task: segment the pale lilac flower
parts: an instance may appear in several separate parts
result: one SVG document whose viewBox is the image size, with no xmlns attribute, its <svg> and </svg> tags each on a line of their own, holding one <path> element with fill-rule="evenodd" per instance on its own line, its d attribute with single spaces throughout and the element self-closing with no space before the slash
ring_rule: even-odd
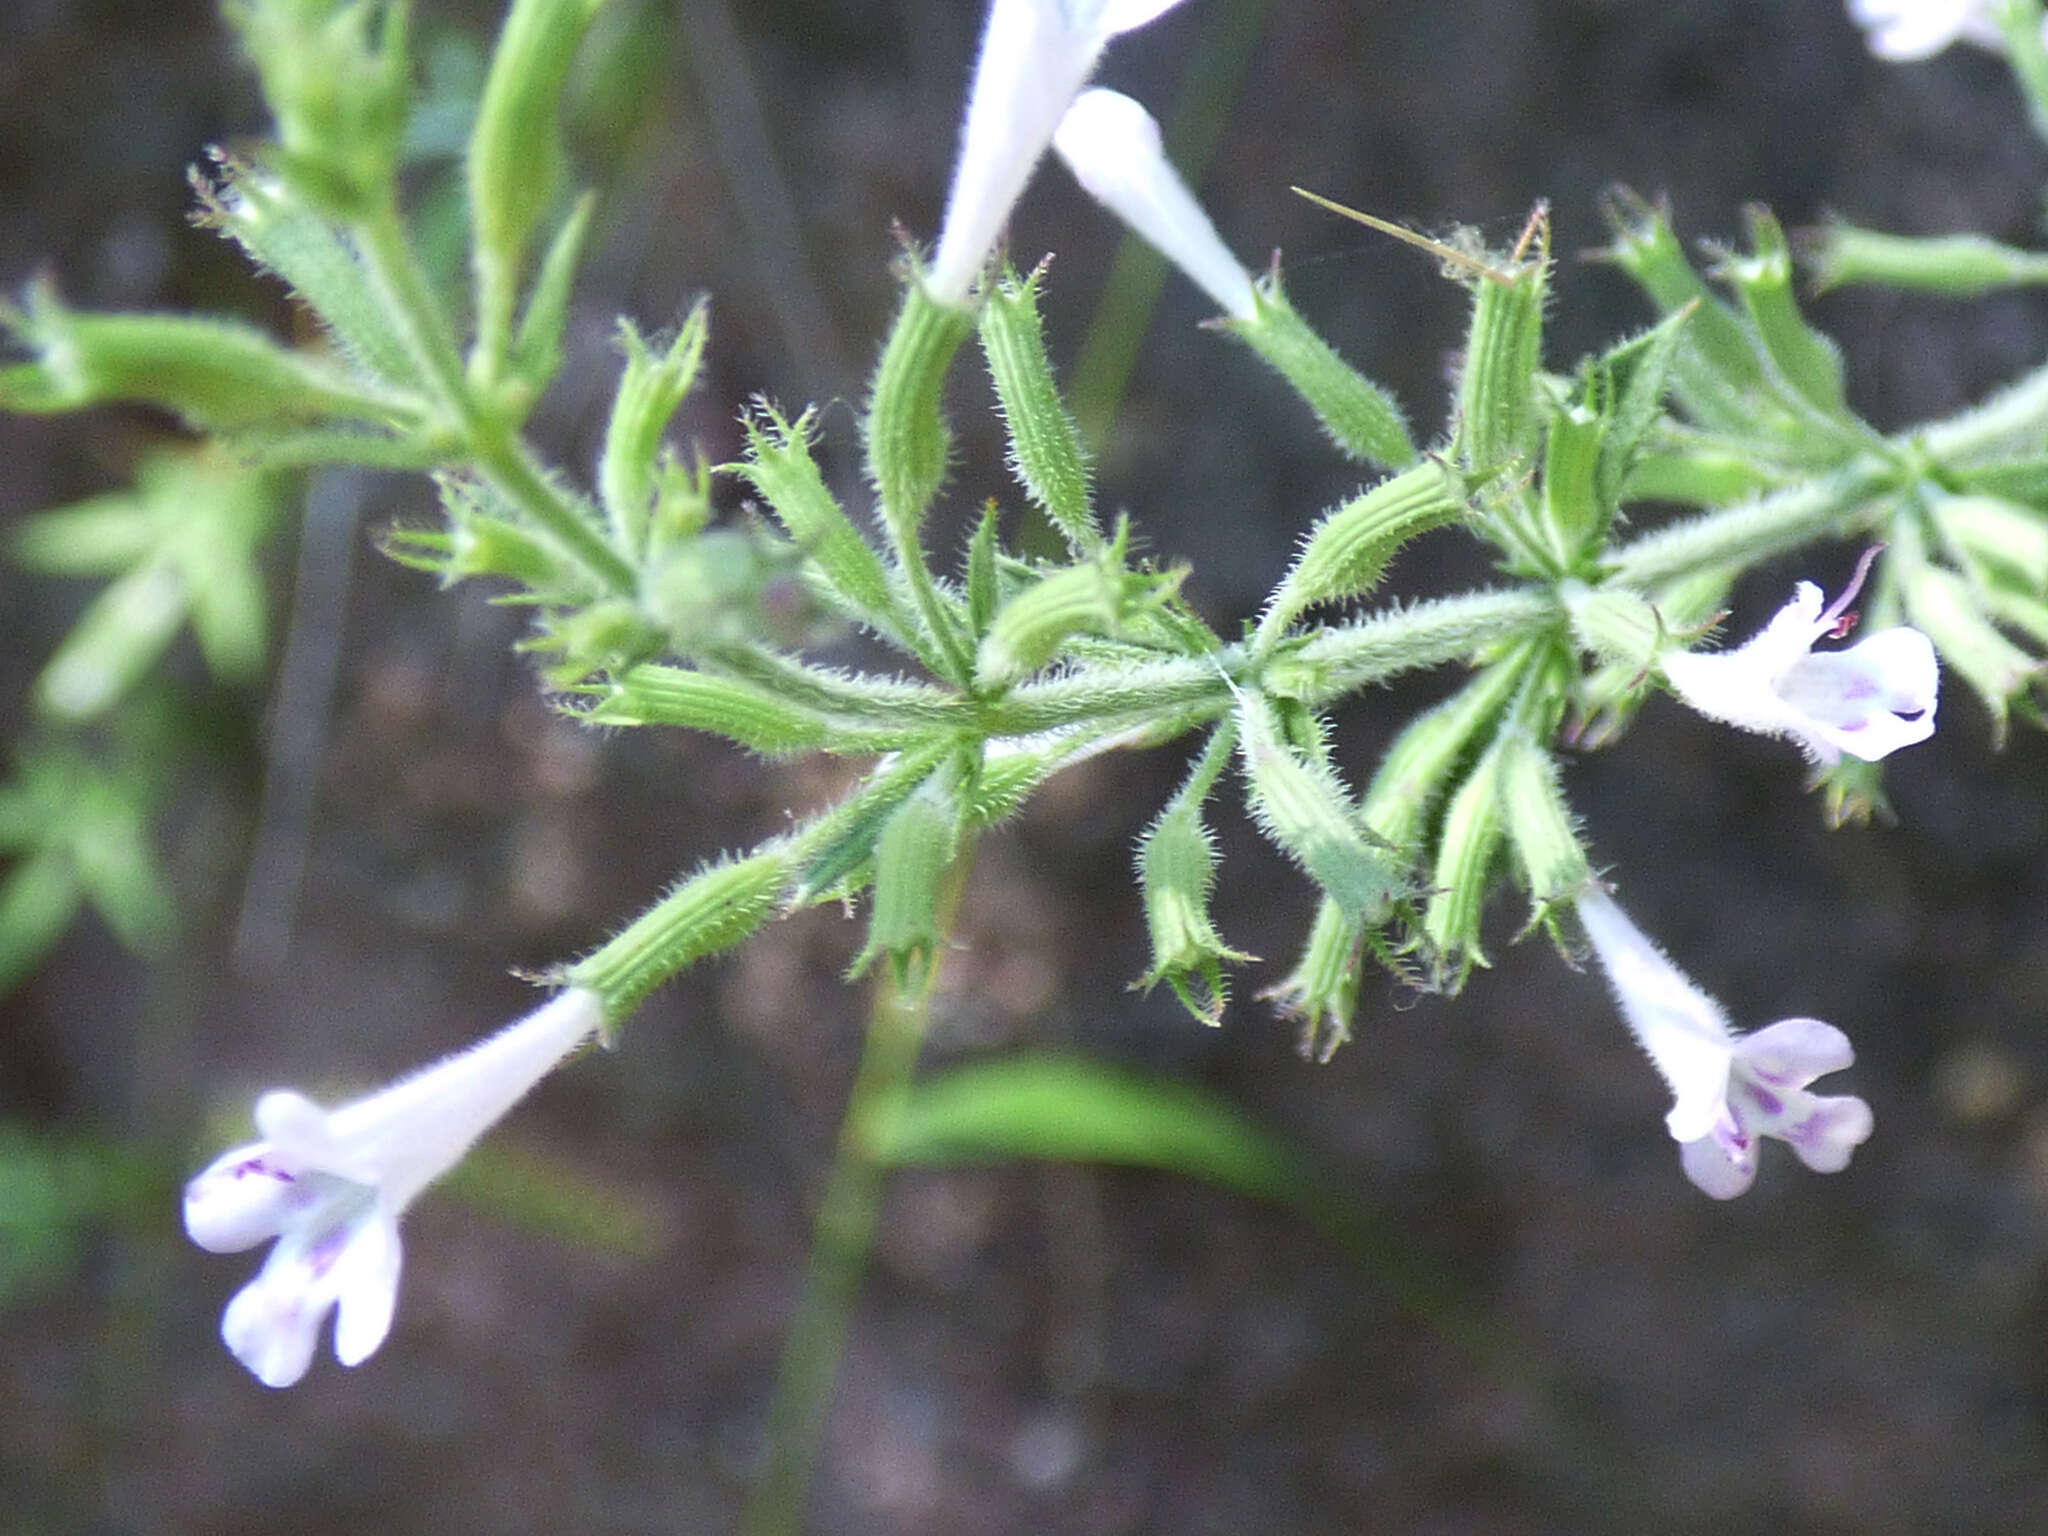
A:
<svg viewBox="0 0 2048 1536">
<path fill-rule="evenodd" d="M 1755 1179 L 1759 1138 L 1772 1135 L 1787 1142 L 1806 1167 L 1821 1172 L 1841 1171 L 1875 1127 L 1869 1106 L 1859 1097 L 1814 1095 L 1807 1087 L 1817 1078 L 1851 1066 L 1855 1054 L 1844 1033 L 1813 1018 L 1787 1018 L 1749 1035 L 1734 1034 L 1722 1009 L 1667 958 L 1598 886 L 1590 886 L 1576 899 L 1577 910 L 1627 1023 L 1674 1095 L 1666 1126 L 1680 1146 L 1682 1168 L 1697 1187 L 1716 1199 L 1729 1199 L 1746 1191 Z"/>
<path fill-rule="evenodd" d="M 924 281 L 928 294 L 946 304 L 964 304 L 1010 212 L 1068 107 L 1087 82 L 1110 38 L 1149 23 L 1181 0 L 993 0 L 970 90 L 953 181 L 940 238 Z"/>
<path fill-rule="evenodd" d="M 1824 609 L 1821 589 L 1808 581 L 1799 583 L 1790 602 L 1748 643 L 1732 651 L 1701 653 L 1674 649 L 1659 659 L 1665 677 L 1689 706 L 1705 715 L 1746 730 L 1793 739 L 1816 765 L 1832 765 L 1843 752 L 1870 762 L 1930 737 L 1934 731 L 1939 677 L 1933 644 L 1920 630 L 1903 626 L 1877 632 L 1845 651 L 1813 652 L 1815 642 L 1844 628 L 1847 608 L 1860 586 L 1873 550 L 1841 597 Z"/>
<path fill-rule="evenodd" d="M 2003 34 L 1993 12 L 1994 0 L 1846 0 L 1851 21 L 1865 30 L 1867 43 L 1874 56 L 1893 62 L 1910 62 L 1932 57 L 1960 40 L 1993 50 L 2003 49 Z"/>
<path fill-rule="evenodd" d="M 1241 319 L 1254 318 L 1255 300 L 1252 279 L 1222 241 L 1204 210 L 1166 157 L 1158 124 L 1139 103 L 1117 92 L 1099 88 L 1083 92 L 1068 109 L 1053 137 L 1054 147 L 1084 190 L 1122 219 L 1208 293 L 1228 315 Z"/>
<path fill-rule="evenodd" d="M 195 1244 L 215 1252 L 239 1251 L 276 1239 L 262 1270 L 228 1303 L 220 1328 L 228 1348 L 265 1386 L 288 1387 L 306 1374 L 329 1309 L 337 1311 L 333 1348 L 341 1365 L 354 1367 L 380 1347 L 392 1324 L 401 1264 L 399 1221 L 412 1201 L 562 1060 L 602 1029 L 602 1004 L 589 990 L 572 989 L 479 1043 L 361 1099 L 327 1112 L 292 1090 L 274 1090 L 259 1097 L 253 1115 L 262 1140 L 227 1152 L 186 1186 L 185 1227 Z"/>
</svg>

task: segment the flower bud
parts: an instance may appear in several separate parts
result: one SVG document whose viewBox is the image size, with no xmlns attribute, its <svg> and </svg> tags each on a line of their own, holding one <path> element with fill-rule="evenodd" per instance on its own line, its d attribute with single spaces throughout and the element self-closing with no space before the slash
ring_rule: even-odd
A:
<svg viewBox="0 0 2048 1536">
<path fill-rule="evenodd" d="M 1102 540 L 1090 504 L 1088 469 L 1078 430 L 1059 395 L 1046 357 L 1037 304 L 1039 283 L 1045 269 L 1043 265 L 1021 282 L 1012 273 L 997 282 L 984 303 L 979 324 L 981 341 L 1009 434 L 1011 467 L 1020 483 L 1076 550 L 1090 550 Z"/>
<path fill-rule="evenodd" d="M 513 0 L 499 35 L 469 141 L 467 163 L 473 261 L 477 282 L 478 363 L 484 383 L 493 383 L 510 349 L 512 310 L 529 240 L 555 196 L 563 159 L 559 143 L 559 102 L 573 56 L 601 0 Z"/>
<path fill-rule="evenodd" d="M 707 308 L 702 302 L 695 305 L 680 331 L 657 358 L 628 319 L 619 321 L 619 337 L 627 359 L 614 399 L 598 469 L 598 485 L 616 545 L 631 558 L 644 552 L 655 485 L 655 470 L 662 434 L 694 383 L 707 338 Z"/>
<path fill-rule="evenodd" d="M 791 423 L 772 406 L 762 401 L 743 418 L 747 439 L 747 457 L 731 468 L 761 495 L 798 548 L 810 557 L 852 617 L 886 629 L 894 606 L 888 576 L 881 559 L 830 492 L 811 453 L 807 435 L 812 419 L 808 413 Z"/>
<path fill-rule="evenodd" d="M 1981 607 L 1968 581 L 1950 570 L 1918 562 L 1906 568 L 1900 580 L 1907 613 L 1948 665 L 1962 676 L 1992 714 L 1995 738 L 2002 742 L 2010 704 L 2041 680 L 2044 665 L 2001 634 Z"/>
<path fill-rule="evenodd" d="M 1793 292 L 1793 261 L 1781 227 L 1767 208 L 1754 203 L 1745 208 L 1752 248 L 1748 255 L 1728 255 L 1715 272 L 1737 291 L 1766 354 L 1780 376 L 1814 408 L 1839 418 L 1847 415 L 1843 365 L 1839 350 L 1832 340 L 1808 324 L 1800 314 Z"/>
<path fill-rule="evenodd" d="M 963 813 L 948 770 L 942 768 L 891 812 L 874 846 L 874 896 L 867 941 L 851 972 L 859 976 L 879 957 L 886 957 L 899 989 L 909 990 L 929 971 L 948 929 L 941 913 L 947 876 L 959 847 Z"/>
<path fill-rule="evenodd" d="M 1541 364 L 1542 331 L 1550 264 L 1548 211 L 1539 205 L 1523 240 L 1535 249 L 1526 256 L 1519 245 L 1503 269 L 1474 281 L 1472 314 L 1459 384 L 1458 458 L 1469 469 L 1488 473 L 1514 463 L 1532 449 L 1536 420 L 1535 378 Z"/>
<path fill-rule="evenodd" d="M 1437 850 L 1430 883 L 1432 893 L 1424 911 L 1421 934 L 1432 956 L 1435 985 L 1453 994 L 1460 990 L 1473 965 L 1489 966 L 1482 947 L 1481 921 L 1492 873 L 1501 846 L 1503 826 L 1500 788 L 1504 756 L 1499 739 L 1480 758 L 1448 801 L 1437 840 Z"/>
<path fill-rule="evenodd" d="M 1139 985 L 1148 990 L 1165 980 L 1188 1009 L 1204 1023 L 1219 1025 L 1227 994 L 1221 965 L 1253 958 L 1224 944 L 1209 917 L 1208 902 L 1215 878 L 1215 850 L 1196 803 L 1180 801 L 1168 807 L 1146 832 L 1139 848 L 1138 867 L 1154 963 Z"/>
<path fill-rule="evenodd" d="M 1363 928 L 1326 896 L 1319 903 L 1307 941 L 1293 970 L 1281 982 L 1263 994 L 1283 1016 L 1298 1021 L 1302 1031 L 1300 1045 L 1302 1055 L 1326 1063 L 1339 1046 L 1349 1041 L 1360 990 Z"/>
<path fill-rule="evenodd" d="M 1257 284 L 1255 309 L 1249 319 L 1225 319 L 1220 327 L 1242 341 L 1279 374 L 1310 408 L 1321 427 L 1337 448 L 1352 459 L 1400 469 L 1414 463 L 1417 454 L 1400 409 L 1391 396 L 1344 361 L 1296 312 L 1284 294 L 1277 269 Z"/>
<path fill-rule="evenodd" d="M 1592 876 L 1573 815 L 1560 789 L 1557 760 L 1525 728 L 1509 727 L 1498 740 L 1501 759 L 1498 791 L 1517 868 L 1531 903 L 1530 923 L 1547 920 L 1555 903 L 1572 900 Z"/>
<path fill-rule="evenodd" d="M 264 96 L 276 120 L 280 148 L 274 167 L 312 202 L 342 219 L 365 215 L 391 195 L 409 106 L 408 6 L 395 0 L 231 0 L 222 7 L 261 79 Z"/>
<path fill-rule="evenodd" d="M 31 361 L 0 367 L 0 410 L 46 415 L 114 401 L 143 401 L 163 406 L 196 426 L 220 430 L 290 425 L 340 416 L 392 425 L 412 419 L 412 403 L 359 384 L 324 359 L 285 349 L 254 328 L 229 321 L 167 314 L 105 314 L 69 310 L 46 285 L 32 288 L 23 312 L 0 306 L 0 329 L 13 333 L 33 356 Z"/>
<path fill-rule="evenodd" d="M 1408 893 L 1408 877 L 1397 855 L 1368 836 L 1342 786 L 1328 766 L 1305 757 L 1281 737 L 1272 705 L 1258 696 L 1240 698 L 1240 750 L 1249 787 L 1249 806 L 1262 831 L 1301 866 L 1351 922 L 1362 927 L 1384 922 Z"/>
<path fill-rule="evenodd" d="M 1813 234 L 1812 245 L 1803 251 L 1817 292 L 1850 285 L 1874 285 L 1961 298 L 1974 297 L 2003 288 L 2048 282 L 2048 255 L 2004 245 L 1976 233 L 1916 238 L 1863 229 L 1839 218 L 1830 218 Z"/>
<path fill-rule="evenodd" d="M 1638 594 L 1623 588 L 1591 588 L 1575 580 L 1560 584 L 1559 592 L 1570 618 L 1574 637 L 1579 645 L 1604 661 L 1642 673 L 1649 671 L 1669 641 L 1657 610 Z"/>
<path fill-rule="evenodd" d="M 1307 535 L 1297 559 L 1271 600 L 1258 628 L 1261 639 L 1276 640 L 1300 613 L 1317 604 L 1356 597 L 1370 591 L 1399 547 L 1419 534 L 1459 518 L 1467 509 L 1464 478 L 1439 460 L 1428 460 L 1380 482 L 1326 515 Z"/>
</svg>

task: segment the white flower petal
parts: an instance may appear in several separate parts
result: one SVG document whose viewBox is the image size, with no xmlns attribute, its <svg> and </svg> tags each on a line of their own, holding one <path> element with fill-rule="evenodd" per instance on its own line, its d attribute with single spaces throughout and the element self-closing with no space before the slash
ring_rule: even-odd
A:
<svg viewBox="0 0 2048 1536">
<path fill-rule="evenodd" d="M 924 281 L 927 292 L 942 303 L 965 304 L 998 236 L 1067 109 L 1088 80 L 1111 37 L 1140 27 L 1173 7 L 1174 0 L 993 0 L 969 91 L 954 174 L 940 236 Z"/>
<path fill-rule="evenodd" d="M 1844 752 L 1871 761 L 1932 736 L 1940 682 L 1933 644 L 1919 631 L 1905 627 L 1885 630 L 1844 651 L 1814 653 L 1810 647 L 1830 630 L 1855 587 L 1824 612 L 1820 588 L 1802 581 L 1791 599 L 1762 631 L 1738 649 L 1719 652 L 1672 650 L 1659 659 L 1664 675 L 1685 702 L 1699 713 L 1746 730 L 1793 739 L 1815 763 L 1830 765 Z"/>
<path fill-rule="evenodd" d="M 221 1335 L 229 1351 L 264 1385 L 277 1389 L 295 1384 L 310 1368 L 326 1306 L 315 1304 L 297 1264 L 279 1262 L 283 1255 L 275 1249 L 269 1262 L 230 1301 L 222 1316 Z"/>
<path fill-rule="evenodd" d="M 1746 1074 L 1768 1085 L 1803 1086 L 1822 1076 L 1845 1069 L 1854 1064 L 1854 1049 L 1845 1033 L 1827 1022 L 1807 1017 L 1784 1019 L 1741 1038 L 1736 1049 Z"/>
<path fill-rule="evenodd" d="M 334 1339 L 335 1356 L 344 1367 L 353 1367 L 369 1357 L 388 1336 L 395 1312 L 402 1261 L 402 1244 L 396 1222 L 380 1212 L 354 1233 L 335 1266 L 333 1281 L 337 1294 L 338 1311 Z"/>
<path fill-rule="evenodd" d="M 1704 1193 L 1717 1200 L 1732 1199 L 1744 1193 L 1753 1185 L 1756 1172 L 1756 1161 L 1752 1148 L 1747 1155 L 1735 1153 L 1717 1137 L 1710 1134 L 1683 1143 L 1680 1148 L 1681 1166 L 1689 1180 Z"/>
<path fill-rule="evenodd" d="M 1140 234 L 1208 293 L 1228 315 L 1248 319 L 1254 315 L 1256 299 L 1251 278 L 1222 241 L 1206 213 L 1166 157 L 1158 124 L 1139 103 L 1113 90 L 1095 89 L 1082 93 L 1063 116 L 1052 142 L 1082 187 Z"/>
<path fill-rule="evenodd" d="M 1791 1017 L 1745 1037 L 1731 1034 L 1719 1006 L 1682 974 L 1600 889 L 1591 886 L 1577 898 L 1578 912 L 1627 1022 L 1673 1091 L 1674 1105 L 1665 1123 L 1681 1147 L 1681 1163 L 1689 1179 L 1712 1198 L 1730 1199 L 1748 1189 L 1756 1177 L 1758 1144 L 1766 1135 L 1786 1141 L 1807 1167 L 1820 1172 L 1841 1171 L 1875 1126 L 1868 1104 L 1852 1096 L 1816 1096 L 1807 1090 L 1812 1080 L 1853 1064 L 1854 1051 L 1843 1032 L 1822 1020 Z"/>
<path fill-rule="evenodd" d="M 962 305 L 1066 108 L 1092 72 L 1108 36 L 1091 26 L 1071 24 L 1050 0 L 993 0 L 970 91 L 953 180 L 939 240 L 924 281 L 929 294 L 943 302 Z"/>
<path fill-rule="evenodd" d="M 284 1166 L 267 1142 L 240 1147 L 222 1156 L 185 1186 L 184 1221 L 188 1235 L 196 1245 L 214 1252 L 241 1251 L 279 1235 L 313 1196 L 305 1184 Z"/>
<path fill-rule="evenodd" d="M 468 1048 L 394 1082 L 382 1091 L 339 1107 L 324 1117 L 337 1162 L 364 1170 L 363 1182 L 375 1184 L 387 1202 L 402 1211 L 419 1192 L 458 1162 L 479 1137 L 507 1113 L 572 1051 L 596 1034 L 602 1023 L 601 1004 L 592 992 L 571 988 L 530 1014 Z"/>
<path fill-rule="evenodd" d="M 290 1163 L 303 1166 L 323 1165 L 336 1156 L 335 1142 L 329 1131 L 327 1112 L 294 1089 L 270 1090 L 259 1097 L 254 1108 L 253 1118 L 264 1139 Z"/>
<path fill-rule="evenodd" d="M 1104 0 L 1095 17 L 1094 26 L 1105 35 L 1117 35 L 1140 28 L 1181 4 L 1183 0 Z"/>
<path fill-rule="evenodd" d="M 1982 0 L 1849 0 L 1848 8 L 1852 21 L 1866 30 L 1868 46 L 1874 54 L 1893 63 L 1926 59 L 1946 49 L 1962 36 L 1974 13 L 1982 13 Z"/>
<path fill-rule="evenodd" d="M 1723 1108 L 1734 1044 L 1720 1006 L 1680 972 L 1604 892 L 1591 888 L 1578 898 L 1577 909 L 1627 1023 L 1674 1095 L 1666 1125 L 1674 1139 L 1685 1143 L 1706 1134 Z"/>
<path fill-rule="evenodd" d="M 1940 673 L 1933 644 L 1924 633 L 1906 626 L 1875 633 L 1847 651 L 1810 654 L 1796 661 L 1778 681 L 1776 693 L 1836 749 L 1873 762 L 1904 746 L 1927 740 L 1934 732 Z"/>
</svg>

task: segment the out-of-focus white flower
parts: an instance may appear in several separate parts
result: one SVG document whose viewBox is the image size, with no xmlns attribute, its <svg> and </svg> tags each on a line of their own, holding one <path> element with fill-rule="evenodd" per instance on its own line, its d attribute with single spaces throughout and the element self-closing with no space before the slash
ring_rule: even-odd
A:
<svg viewBox="0 0 2048 1536">
<path fill-rule="evenodd" d="M 969 95 L 955 171 L 941 234 L 924 282 L 930 296 L 953 305 L 964 304 L 1003 225 L 1065 112 L 1087 81 L 1111 37 L 1144 26 L 1181 0 L 993 0 Z"/>
<path fill-rule="evenodd" d="M 1871 557 L 1867 554 L 1853 581 L 1833 604 L 1823 608 L 1823 592 L 1812 583 L 1799 583 L 1790 602 L 1750 642 L 1733 651 L 1702 653 L 1674 649 L 1659 659 L 1664 675 L 1688 705 L 1709 717 L 1758 733 L 1792 738 L 1817 765 L 1832 765 L 1843 751 L 1870 762 L 1933 735 L 1939 678 L 1934 645 L 1920 630 L 1902 626 L 1875 633 L 1847 650 L 1815 653 L 1811 647 L 1823 637 L 1839 631 Z"/>
<path fill-rule="evenodd" d="M 2003 35 L 1993 13 L 1993 0 L 1847 0 L 1848 12 L 1853 22 L 1866 31 L 1868 47 L 1875 56 L 1893 62 L 1909 62 L 1929 58 L 1961 40 L 1998 51 L 2004 47 Z"/>
<path fill-rule="evenodd" d="M 1229 316 L 1252 319 L 1256 303 L 1251 277 L 1223 243 L 1207 215 L 1165 155 L 1159 125 L 1139 103 L 1115 91 L 1098 88 L 1083 92 L 1067 111 L 1054 135 L 1054 147 L 1084 190 L 1118 216 L 1205 290 Z"/>
<path fill-rule="evenodd" d="M 1758 1139 L 1770 1135 L 1786 1141 L 1805 1165 L 1820 1172 L 1841 1171 L 1875 1126 L 1868 1104 L 1854 1096 L 1820 1096 L 1807 1091 L 1814 1079 L 1852 1065 L 1854 1052 L 1842 1031 L 1814 1018 L 1787 1018 L 1749 1035 L 1734 1034 L 1721 1007 L 1678 969 L 1598 886 L 1590 886 L 1576 899 L 1577 910 L 1627 1023 L 1674 1095 L 1666 1126 L 1681 1148 L 1681 1166 L 1695 1185 L 1715 1199 L 1729 1199 L 1749 1189 L 1756 1175 Z"/>
<path fill-rule="evenodd" d="M 262 1270 L 229 1303 L 222 1318 L 221 1335 L 232 1353 L 266 1386 L 287 1387 L 306 1374 L 329 1309 L 337 1310 L 333 1348 L 343 1366 L 355 1366 L 380 1347 L 392 1324 L 401 1264 L 399 1221 L 412 1200 L 458 1161 L 476 1140 L 603 1024 L 602 1004 L 593 992 L 573 988 L 478 1044 L 366 1097 L 326 1112 L 294 1090 L 274 1090 L 259 1097 L 253 1115 L 262 1140 L 227 1152 L 188 1184 L 184 1199 L 185 1226 L 194 1243 L 215 1252 L 239 1251 L 276 1238 Z"/>
</svg>

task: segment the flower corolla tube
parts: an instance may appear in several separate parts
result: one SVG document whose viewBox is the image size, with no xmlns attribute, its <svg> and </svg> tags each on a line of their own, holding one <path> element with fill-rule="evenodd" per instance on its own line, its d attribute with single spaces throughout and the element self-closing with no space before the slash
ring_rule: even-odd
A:
<svg viewBox="0 0 2048 1536">
<path fill-rule="evenodd" d="M 1224 244 L 1204 210 L 1165 155 L 1159 125 L 1139 103 L 1115 91 L 1098 88 L 1083 92 L 1067 111 L 1054 135 L 1054 147 L 1084 190 L 1142 236 L 1211 296 L 1226 314 L 1239 319 L 1253 319 L 1256 298 L 1251 277 Z"/>
</svg>

